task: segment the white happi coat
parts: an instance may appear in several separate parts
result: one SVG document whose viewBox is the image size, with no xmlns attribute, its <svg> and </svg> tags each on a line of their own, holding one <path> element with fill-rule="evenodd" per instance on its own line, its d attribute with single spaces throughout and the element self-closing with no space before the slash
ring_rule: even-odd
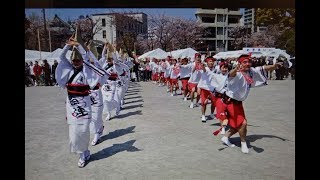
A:
<svg viewBox="0 0 320 180">
<path fill-rule="evenodd" d="M 191 63 L 184 65 L 180 65 L 180 79 L 190 77 L 192 72 L 193 63 Z"/>
<path fill-rule="evenodd" d="M 190 83 L 198 84 L 201 78 L 201 76 L 202 70 L 196 70 L 192 73 L 191 74 L 190 79 L 187 81 Z M 192 66 L 192 68 L 196 65 L 195 61 Z"/>
<path fill-rule="evenodd" d="M 213 67 L 211 71 L 209 68 L 210 67 L 205 67 L 206 71 L 204 72 L 203 70 L 199 71 L 201 72 L 201 77 L 198 84 L 198 88 L 204 89 L 212 92 L 214 89 L 214 88 L 211 84 L 211 83 L 213 76 L 214 72 L 214 68 Z"/>
<path fill-rule="evenodd" d="M 68 95 L 66 99 L 67 122 L 69 125 L 69 132 L 70 148 L 71 152 L 82 153 L 88 150 L 89 140 L 90 139 L 89 124 L 91 121 L 92 114 L 91 113 L 91 105 L 90 96 L 76 96 Z M 65 56 L 68 50 L 71 46 L 66 44 L 60 55 L 61 62 L 58 65 L 56 69 L 55 77 L 59 86 L 65 88 L 69 80 L 75 71 L 71 64 Z M 97 74 L 90 68 L 84 64 L 82 69 L 75 77 L 70 84 L 89 85 L 90 89 L 94 88 L 97 84 L 99 79 Z M 83 48 L 79 45 L 79 52 L 83 52 Z M 85 56 L 84 54 L 81 55 Z"/>
<path fill-rule="evenodd" d="M 253 81 L 250 85 L 245 78 L 241 72 L 237 72 L 235 77 L 229 77 L 228 79 L 228 83 L 226 95 L 236 100 L 240 101 L 244 101 L 247 97 L 250 91 L 250 88 L 263 86 L 268 84 L 267 83 L 267 79 L 266 72 L 263 66 L 259 66 L 255 68 L 251 67 L 248 73 L 251 77 Z"/>
<path fill-rule="evenodd" d="M 118 103 L 116 102 L 114 96 L 115 98 L 116 82 L 116 81 L 109 80 L 107 79 L 102 86 L 101 90 L 102 92 L 104 107 L 104 111 L 108 112 L 109 113 L 114 109 L 116 108 Z M 99 61 L 99 63 L 101 66 L 109 75 L 113 73 L 116 73 L 114 69 L 114 63 L 110 68 L 106 60 L 106 58 L 104 52 L 102 53 L 102 57 Z"/>
<path fill-rule="evenodd" d="M 109 76 L 107 73 L 103 75 L 105 76 L 100 76 L 99 79 L 100 88 L 95 90 L 90 90 L 90 96 L 92 112 L 92 121 L 90 124 L 90 129 L 91 133 L 101 133 L 101 132 L 103 129 L 103 123 L 102 116 L 104 107 L 103 100 L 102 92 L 101 87 Z M 90 51 L 88 51 L 88 56 L 93 60 L 94 64 L 97 68 L 102 68 L 99 63 L 94 54 Z"/>
</svg>

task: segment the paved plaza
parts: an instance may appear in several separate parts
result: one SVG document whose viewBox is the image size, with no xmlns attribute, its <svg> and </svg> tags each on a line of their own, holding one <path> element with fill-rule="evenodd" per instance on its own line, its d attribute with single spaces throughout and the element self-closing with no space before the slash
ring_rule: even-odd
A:
<svg viewBox="0 0 320 180">
<path fill-rule="evenodd" d="M 273 81 L 268 82 L 268 86 L 252 89 L 244 105 L 246 116 L 248 120 L 248 135 L 247 139 L 250 152 L 246 155 L 241 152 L 239 135 L 235 134 L 229 141 L 236 143 L 236 147 L 227 147 L 220 142 L 221 135 L 213 136 L 212 132 L 220 127 L 217 120 L 209 120 L 205 123 L 201 123 L 201 115 L 199 106 L 193 109 L 188 108 L 190 101 L 184 102 L 181 95 L 171 97 L 164 87 L 159 87 L 150 82 L 132 82 L 125 98 L 125 105 L 119 116 L 107 121 L 103 120 L 105 128 L 101 143 L 95 146 L 90 145 L 91 159 L 84 168 L 77 168 L 78 155 L 70 153 L 69 149 L 68 128 L 65 117 L 66 113 L 65 106 L 66 90 L 58 87 L 25 87 L 25 180 L 75 180 L 88 179 L 105 180 L 175 179 L 242 180 L 255 179 L 274 180 L 272 179 L 290 180 L 295 179 L 295 80 Z"/>
</svg>

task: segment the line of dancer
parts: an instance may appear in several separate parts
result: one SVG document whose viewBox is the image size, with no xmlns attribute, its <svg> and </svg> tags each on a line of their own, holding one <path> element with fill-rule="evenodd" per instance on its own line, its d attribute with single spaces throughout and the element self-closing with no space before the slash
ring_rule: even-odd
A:
<svg viewBox="0 0 320 180">
<path fill-rule="evenodd" d="M 222 134 L 221 142 L 230 147 L 236 146 L 230 142 L 229 138 L 233 135 L 238 132 L 241 140 L 241 150 L 244 154 L 249 152 L 246 141 L 247 129 L 247 121 L 243 106 L 243 101 L 245 101 L 249 93 L 251 88 L 259 87 L 267 85 L 267 72 L 274 70 L 283 66 L 283 62 L 278 62 L 273 65 L 267 65 L 252 67 L 252 61 L 251 54 L 243 54 L 238 58 L 236 63 L 232 63 L 228 60 L 223 60 L 218 62 L 211 55 L 201 59 L 202 54 L 196 53 L 192 62 L 190 57 L 173 58 L 169 56 L 164 60 L 160 60 L 153 58 L 149 64 L 152 70 L 152 81 L 159 86 L 166 85 L 167 89 L 171 96 L 177 96 L 176 90 L 181 89 L 181 93 L 184 102 L 190 100 L 190 108 L 201 106 L 201 122 L 205 123 L 208 118 L 217 119 L 220 123 L 220 128 L 212 133 L 215 135 Z M 211 104 L 210 112 L 209 116 L 206 116 L 207 104 Z M 181 87 L 179 87 L 178 79 L 180 80 Z"/>
<path fill-rule="evenodd" d="M 130 69 L 133 65 L 128 55 L 116 50 L 116 46 L 106 42 L 102 53 L 102 57 L 98 61 L 98 56 L 94 54 L 91 41 L 84 43 L 77 32 L 68 39 L 60 55 L 61 62 L 57 67 L 55 77 L 59 86 L 67 89 L 66 108 L 66 117 L 69 128 L 69 137 L 70 151 L 79 155 L 78 167 L 82 168 L 86 165 L 90 158 L 89 143 L 91 133 L 93 136 L 91 143 L 92 146 L 99 144 L 104 129 L 102 117 L 104 113 L 107 114 L 106 120 L 110 120 L 112 116 L 110 111 L 115 110 L 115 117 L 120 114 L 121 109 L 124 104 L 124 97 L 129 87 L 130 75 Z M 66 54 L 70 48 L 72 51 L 71 56 L 69 61 Z"/>
</svg>

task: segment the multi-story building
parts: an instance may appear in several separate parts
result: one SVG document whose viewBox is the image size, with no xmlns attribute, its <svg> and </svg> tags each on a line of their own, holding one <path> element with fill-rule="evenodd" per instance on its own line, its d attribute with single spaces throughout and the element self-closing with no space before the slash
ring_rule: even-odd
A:
<svg viewBox="0 0 320 180">
<path fill-rule="evenodd" d="M 116 13 L 105 13 L 103 14 L 93 14 L 92 17 L 93 22 L 95 23 L 97 22 L 96 26 L 95 26 L 93 32 L 97 31 L 94 36 L 94 40 L 97 40 L 105 42 L 107 39 L 110 43 L 114 43 L 119 37 L 123 33 L 124 29 L 117 28 L 116 23 L 116 21 L 121 21 L 121 19 L 117 19 Z M 132 21 L 128 22 L 127 23 L 126 30 L 129 31 L 133 32 L 138 35 L 141 34 L 147 34 L 147 15 L 144 13 L 128 13 L 124 15 L 126 15 L 130 17 L 132 17 Z"/>
<path fill-rule="evenodd" d="M 253 8 L 246 8 L 245 7 L 243 16 L 244 20 L 244 25 L 248 30 L 249 28 L 251 33 L 255 32 L 255 9 Z"/>
<path fill-rule="evenodd" d="M 199 39 L 203 45 L 198 51 L 205 51 L 208 46 L 210 51 L 216 53 L 221 51 L 225 51 L 232 50 L 231 41 L 235 39 L 228 37 L 228 29 L 240 26 L 240 19 L 242 16 L 240 12 L 240 8 L 225 8 L 205 9 L 197 9 L 195 15 L 201 26 L 206 28 L 209 33 L 205 35 Z"/>
<path fill-rule="evenodd" d="M 264 31 L 268 28 L 264 26 L 257 26 L 256 23 L 256 10 L 258 9 L 252 8 L 246 8 L 245 7 L 243 16 L 244 22 L 244 26 L 250 30 L 249 32 L 251 32 L 251 33 Z"/>
</svg>

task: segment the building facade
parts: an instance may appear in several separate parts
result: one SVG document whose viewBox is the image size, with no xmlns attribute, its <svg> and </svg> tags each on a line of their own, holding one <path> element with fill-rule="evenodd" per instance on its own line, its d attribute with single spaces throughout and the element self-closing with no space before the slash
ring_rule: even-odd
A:
<svg viewBox="0 0 320 180">
<path fill-rule="evenodd" d="M 117 17 L 115 13 L 106 13 L 104 14 L 94 14 L 92 15 L 92 19 L 94 23 L 97 23 L 93 30 L 95 33 L 93 38 L 96 40 L 105 42 L 107 40 L 111 43 L 115 43 L 121 34 L 124 30 L 116 27 L 116 21 L 121 21 L 121 19 L 117 19 Z M 127 15 L 128 17 L 132 17 L 132 21 L 128 22 L 128 26 L 126 26 L 126 31 L 127 31 L 133 32 L 138 35 L 141 34 L 147 34 L 147 15 L 144 13 L 128 13 L 124 15 Z"/>
<path fill-rule="evenodd" d="M 251 33 L 255 32 L 255 9 L 253 8 L 245 8 L 244 11 L 243 17 L 244 21 L 244 25 L 249 31 L 249 28 Z"/>
<path fill-rule="evenodd" d="M 248 27 L 249 32 L 253 33 L 255 32 L 259 32 L 266 31 L 267 27 L 263 26 L 257 26 L 256 21 L 256 10 L 258 9 L 252 8 L 246 8 L 245 7 L 243 16 L 244 24 L 244 25 L 247 29 Z"/>
<path fill-rule="evenodd" d="M 197 9 L 195 15 L 197 19 L 200 23 L 200 25 L 206 29 L 208 33 L 206 33 L 203 37 L 199 39 L 203 45 L 199 51 L 206 51 L 207 46 L 210 52 L 218 53 L 217 52 L 232 50 L 231 41 L 235 39 L 228 37 L 228 29 L 240 26 L 240 19 L 242 16 L 240 12 L 240 8 L 224 8 L 206 9 L 200 8 L 202 9 Z"/>
</svg>

